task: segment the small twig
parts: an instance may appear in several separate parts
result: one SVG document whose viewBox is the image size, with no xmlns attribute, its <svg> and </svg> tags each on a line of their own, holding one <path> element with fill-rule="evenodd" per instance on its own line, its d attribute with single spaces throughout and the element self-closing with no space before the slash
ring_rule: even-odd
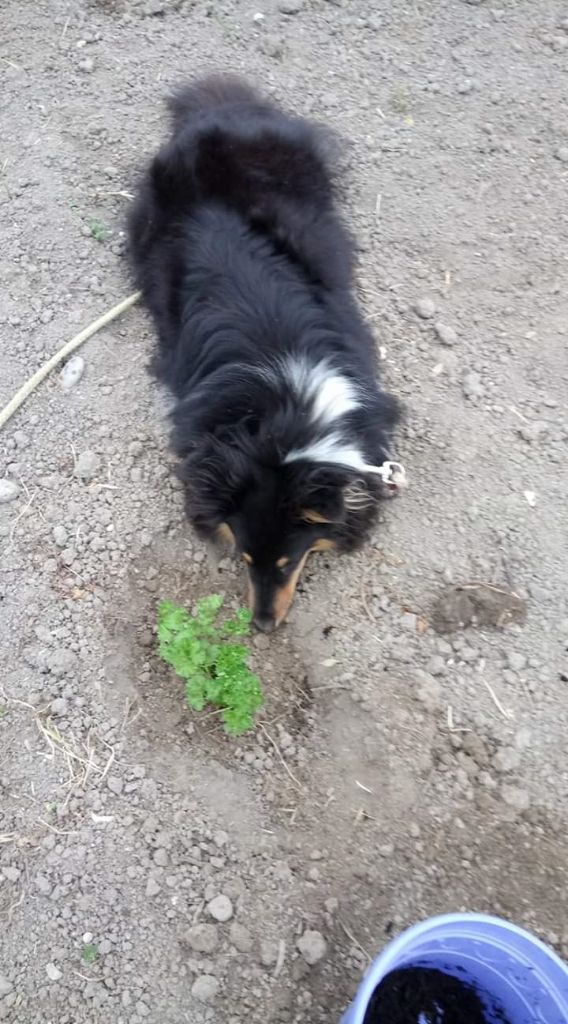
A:
<svg viewBox="0 0 568 1024">
<path fill-rule="evenodd" d="M 52 832 L 58 835 L 63 836 L 75 835 L 78 834 L 77 830 L 67 831 L 59 829 L 52 825 L 48 822 L 40 818 L 39 817 L 38 822 Z"/>
<path fill-rule="evenodd" d="M 370 963 L 372 958 L 371 957 L 367 950 L 363 947 L 349 930 L 343 922 L 339 918 L 338 922 L 343 931 L 347 937 L 351 942 L 365 957 L 368 963 Z"/>
<path fill-rule="evenodd" d="M 355 778 L 355 783 L 361 790 L 370 795 L 373 795 L 373 791 L 369 788 L 360 782 L 356 779 Z"/>
<path fill-rule="evenodd" d="M 486 680 L 482 678 L 482 681 L 489 693 L 496 706 L 502 715 L 507 719 L 512 719 L 514 716 L 509 710 L 505 709 L 490 684 Z"/>
<path fill-rule="evenodd" d="M 278 746 L 274 740 L 270 735 L 263 724 L 260 722 L 260 727 L 275 750 L 283 766 L 293 783 L 301 792 L 304 788 L 294 775 L 288 766 Z"/>
<path fill-rule="evenodd" d="M 365 589 L 365 581 L 363 578 L 361 582 L 360 592 L 361 600 L 362 604 L 367 616 L 371 622 L 375 622 L 375 617 L 372 612 L 367 601 Z"/>
<path fill-rule="evenodd" d="M 376 198 L 375 211 L 375 217 L 376 225 L 378 226 L 380 219 L 381 205 L 382 201 L 382 197 L 381 193 L 378 193 Z"/>
<path fill-rule="evenodd" d="M 22 888 L 19 898 L 9 906 L 6 916 L 8 923 L 11 923 L 12 917 L 14 912 L 22 903 L 24 899 L 24 891 Z"/>
<path fill-rule="evenodd" d="M 0 412 L 0 428 L 4 426 L 12 416 L 21 406 L 27 398 L 55 367 L 89 338 L 119 316 L 137 302 L 141 296 L 141 292 L 136 292 L 112 308 L 92 323 L 68 342 L 34 373 L 4 408 Z"/>
<path fill-rule="evenodd" d="M 276 963 L 273 972 L 273 977 L 276 978 L 278 977 L 282 969 L 284 962 L 286 950 L 286 944 L 282 937 L 279 941 L 278 953 Z"/>
<path fill-rule="evenodd" d="M 136 198 L 133 194 L 122 190 L 114 191 L 113 190 L 105 191 L 98 190 L 95 194 L 97 196 L 102 196 L 121 197 L 127 199 L 128 201 L 132 201 Z"/>
</svg>

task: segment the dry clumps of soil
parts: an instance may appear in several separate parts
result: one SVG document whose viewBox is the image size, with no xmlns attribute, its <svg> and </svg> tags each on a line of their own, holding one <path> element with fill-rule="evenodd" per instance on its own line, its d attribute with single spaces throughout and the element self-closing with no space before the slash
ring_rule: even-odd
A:
<svg viewBox="0 0 568 1024">
<path fill-rule="evenodd" d="M 2 7 L 0 201 L 4 237 L 0 254 L 1 406 L 62 343 L 133 291 L 124 259 L 124 220 L 140 167 L 165 135 L 164 93 L 188 75 L 220 68 L 242 72 L 296 112 L 328 122 L 341 136 L 341 202 L 358 244 L 357 286 L 389 386 L 408 411 L 393 456 L 405 464 L 410 485 L 401 500 L 385 505 L 370 545 L 351 558 L 313 560 L 287 627 L 272 638 L 258 637 L 252 648 L 269 699 L 258 729 L 235 744 L 223 735 L 215 719 L 189 714 L 178 681 L 156 661 L 154 627 L 158 600 L 223 592 L 229 607 L 243 600 L 239 566 L 225 558 L 214 574 L 187 523 L 168 452 L 161 400 L 146 372 L 153 328 L 138 307 L 86 343 L 76 364 L 50 377 L 0 433 L 0 1019 L 18 1024 L 144 1023 L 338 1021 L 367 965 L 391 936 L 421 918 L 456 907 L 510 916 L 568 955 L 565 857 L 568 609 L 565 493 L 567 300 L 561 272 L 567 164 L 565 121 L 566 10 L 560 0 L 512 3 L 396 0 L 373 11 L 365 0 L 267 0 L 256 7 L 232 1 L 6 2 Z M 439 635 L 430 620 L 434 596 L 473 579 L 511 590 L 530 610 L 488 627 L 478 604 L 450 616 L 461 628 Z"/>
</svg>

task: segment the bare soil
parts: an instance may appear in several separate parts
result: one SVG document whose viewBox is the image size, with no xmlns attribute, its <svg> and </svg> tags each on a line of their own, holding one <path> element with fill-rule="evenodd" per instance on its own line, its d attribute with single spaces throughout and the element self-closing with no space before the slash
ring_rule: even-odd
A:
<svg viewBox="0 0 568 1024">
<path fill-rule="evenodd" d="M 268 698 L 258 729 L 237 743 L 223 735 L 217 717 L 191 714 L 184 706 L 182 685 L 156 657 L 154 625 L 159 597 L 192 602 L 215 590 L 235 606 L 245 593 L 241 568 L 227 557 L 214 573 L 186 522 L 168 450 L 162 400 L 146 372 L 153 330 L 138 306 L 84 345 L 82 378 L 66 391 L 56 372 L 0 433 L 0 1019 L 20 1024 L 100 1024 L 338 1021 L 370 959 L 403 927 L 443 910 L 484 910 L 510 917 L 567 955 L 568 665 L 566 462 L 568 153 L 566 5 L 556 0 L 334 0 L 36 0 L 4 0 L 0 14 L 1 404 L 67 339 L 132 290 L 124 257 L 124 217 L 140 168 L 167 131 L 163 97 L 180 79 L 218 68 L 241 72 L 295 111 L 325 120 L 341 134 L 345 214 L 359 242 L 359 298 L 375 330 L 387 384 L 407 405 L 396 454 L 406 466 L 411 486 L 401 499 L 385 504 L 373 543 L 350 559 L 313 559 L 287 626 L 273 637 L 256 636 L 252 650 Z M 492 626 L 476 619 L 441 635 L 432 614 L 452 587 L 486 583 L 517 595 L 527 613 Z"/>
</svg>

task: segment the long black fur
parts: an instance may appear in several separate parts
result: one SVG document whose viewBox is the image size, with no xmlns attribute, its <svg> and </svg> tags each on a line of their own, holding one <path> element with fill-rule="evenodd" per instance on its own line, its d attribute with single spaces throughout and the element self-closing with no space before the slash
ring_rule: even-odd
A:
<svg viewBox="0 0 568 1024">
<path fill-rule="evenodd" d="M 347 500 L 358 474 L 346 467 L 299 460 L 284 464 L 285 455 L 314 441 L 314 429 L 282 373 L 283 360 L 291 356 L 316 364 L 325 360 L 360 388 L 361 406 L 345 418 L 344 431 L 372 465 L 388 459 L 390 435 L 397 418 L 397 403 L 378 387 L 374 342 L 351 296 L 353 246 L 336 210 L 326 141 L 319 127 L 280 111 L 237 78 L 213 77 L 187 86 L 170 99 L 173 135 L 154 158 L 142 182 L 129 222 L 130 246 L 136 276 L 160 338 L 152 371 L 177 397 L 173 415 L 173 445 L 180 458 L 189 515 L 201 535 L 211 538 L 223 523 L 229 526 L 240 548 L 252 556 L 251 575 L 258 619 L 275 619 L 275 594 L 284 587 L 291 570 L 275 571 L 274 562 L 286 556 L 293 567 L 315 540 L 326 539 L 330 545 L 347 550 L 362 541 L 372 522 L 381 482 L 369 475 L 357 483 L 358 501 Z M 300 510 L 314 510 L 329 523 L 305 523 Z"/>
</svg>

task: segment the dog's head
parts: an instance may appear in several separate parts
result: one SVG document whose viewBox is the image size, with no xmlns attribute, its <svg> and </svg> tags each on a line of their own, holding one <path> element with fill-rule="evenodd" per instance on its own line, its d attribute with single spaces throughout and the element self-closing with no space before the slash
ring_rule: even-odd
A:
<svg viewBox="0 0 568 1024">
<path fill-rule="evenodd" d="M 183 476 L 187 490 L 189 514 L 199 531 L 206 536 L 215 536 L 233 543 L 248 569 L 250 604 L 256 625 L 264 631 L 272 631 L 286 618 L 300 577 L 310 552 L 351 547 L 363 535 L 373 514 L 375 482 L 354 484 L 352 473 L 339 467 L 304 462 L 259 461 L 256 453 L 209 439 L 207 452 L 202 450 L 184 463 Z"/>
</svg>

